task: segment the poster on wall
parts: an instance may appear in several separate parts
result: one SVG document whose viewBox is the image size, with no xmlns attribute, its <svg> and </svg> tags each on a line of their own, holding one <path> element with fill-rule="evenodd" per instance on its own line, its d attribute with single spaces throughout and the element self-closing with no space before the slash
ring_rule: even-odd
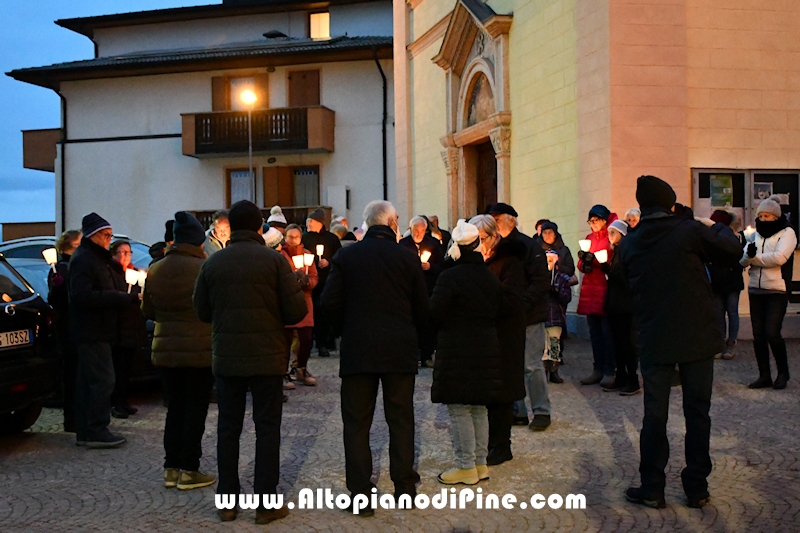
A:
<svg viewBox="0 0 800 533">
<path fill-rule="evenodd" d="M 711 205 L 715 207 L 728 207 L 732 206 L 733 200 L 733 179 L 731 175 L 711 175 L 710 178 Z"/>
<path fill-rule="evenodd" d="M 754 182 L 754 200 L 757 202 L 763 201 L 771 196 L 773 192 L 773 184 L 770 182 Z"/>
</svg>

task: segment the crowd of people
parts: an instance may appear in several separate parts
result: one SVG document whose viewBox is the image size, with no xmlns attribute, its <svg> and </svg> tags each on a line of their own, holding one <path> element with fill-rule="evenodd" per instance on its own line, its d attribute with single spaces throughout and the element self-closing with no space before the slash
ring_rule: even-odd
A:
<svg viewBox="0 0 800 533">
<path fill-rule="evenodd" d="M 755 230 L 742 231 L 739 217 L 731 210 L 716 210 L 710 219 L 696 219 L 665 181 L 644 175 L 637 182 L 638 209 L 629 210 L 622 221 L 604 205 L 593 205 L 586 218 L 592 231 L 580 243 L 577 266 L 554 221 L 538 220 L 533 237 L 520 232 L 516 208 L 500 202 L 446 232 L 434 216 L 414 216 L 404 233 L 393 205 L 377 200 L 366 206 L 363 226 L 350 232 L 346 218 L 334 218 L 329 232 L 322 208 L 309 213 L 304 226 L 289 223 L 278 205 L 264 221 L 259 207 L 245 200 L 215 214 L 207 231 L 190 212 L 178 212 L 166 225 L 165 241 L 150 248 L 153 258 L 143 290 L 125 281 L 132 249 L 126 240 L 112 241 L 112 226 L 95 212 L 84 217 L 81 231 L 66 231 L 57 243 L 61 257 L 50 277 L 50 301 L 60 317 L 58 335 L 65 362 L 64 430 L 76 433 L 76 444 L 94 449 L 120 446 L 126 439 L 109 431 L 110 416 L 125 418 L 137 412 L 128 402 L 127 386 L 133 354 L 141 344 L 145 318 L 155 321 L 151 361 L 161 370 L 166 400 L 164 484 L 185 490 L 212 485 L 217 477 L 199 471 L 206 417 L 214 389 L 219 409 L 217 456 L 220 494 L 239 494 L 239 444 L 249 390 L 256 435 L 254 492 L 274 495 L 278 485 L 281 414 L 286 390 L 318 384 L 308 365 L 315 344 L 318 357 L 329 357 L 338 347 L 347 488 L 354 495 L 370 495 L 374 487 L 369 435 L 380 385 L 390 437 L 390 473 L 397 499 L 415 496 L 419 476 L 414 468 L 414 385 L 419 369 L 433 368 L 431 402 L 446 405 L 451 424 L 454 465 L 437 476 L 440 483 L 473 485 L 490 476 L 489 467 L 513 460 L 511 426 L 523 424 L 538 432 L 552 425 L 548 384 L 564 383 L 557 370 L 564 361 L 567 309 L 579 284 L 577 312 L 587 317 L 593 356 L 593 372 L 579 383 L 630 397 L 643 391 L 645 412 L 641 436 L 641 485 L 627 490 L 628 500 L 653 507 L 664 507 L 665 469 L 669 455 L 666 428 L 670 387 L 678 375 L 684 398 L 687 467 L 681 474 L 689 506 L 702 507 L 708 498 L 710 403 L 714 358 L 732 359 L 738 332 L 738 302 L 744 268 L 750 267 L 749 297 L 759 378 L 749 387 L 785 389 L 789 374 L 785 343 L 779 334 L 787 302 L 787 278 L 797 238 L 775 197 L 759 204 Z M 288 515 L 288 509 L 257 509 L 256 523 L 267 523 Z M 237 518 L 236 508 L 218 511 L 223 522 Z M 778 367 L 775 381 L 770 376 L 770 347 Z"/>
</svg>

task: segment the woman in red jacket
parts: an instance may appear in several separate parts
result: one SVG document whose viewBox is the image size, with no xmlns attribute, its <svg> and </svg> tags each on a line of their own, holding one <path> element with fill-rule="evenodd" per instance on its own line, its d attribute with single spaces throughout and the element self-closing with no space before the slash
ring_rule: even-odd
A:
<svg viewBox="0 0 800 533">
<path fill-rule="evenodd" d="M 308 386 L 314 386 L 316 381 L 307 370 L 307 366 L 313 341 L 314 316 L 312 298 L 312 291 L 318 282 L 318 273 L 312 260 L 310 266 L 299 269 L 304 271 L 307 267 L 307 275 L 301 276 L 300 282 L 303 290 L 308 310 L 307 314 L 301 322 L 286 327 L 287 344 L 290 348 L 295 332 L 297 332 L 299 344 L 297 355 L 297 367 L 293 376 L 293 380 Z M 297 224 L 290 224 L 285 231 L 285 242 L 281 249 L 281 253 L 287 258 L 293 270 L 297 270 L 292 257 L 313 254 L 302 246 L 302 230 Z"/>
<path fill-rule="evenodd" d="M 589 252 L 578 252 L 579 261 L 578 268 L 583 274 L 577 313 L 586 316 L 589 328 L 593 354 L 593 374 L 579 381 L 585 385 L 599 384 L 603 386 L 609 386 L 614 382 L 616 365 L 610 328 L 604 312 L 604 304 L 607 287 L 607 280 L 596 257 L 598 251 L 605 250 L 609 262 L 613 254 L 608 235 L 608 224 L 617 219 L 616 215 L 603 205 L 594 205 L 588 213 L 588 222 L 593 232 L 585 238 L 591 242 Z"/>
</svg>

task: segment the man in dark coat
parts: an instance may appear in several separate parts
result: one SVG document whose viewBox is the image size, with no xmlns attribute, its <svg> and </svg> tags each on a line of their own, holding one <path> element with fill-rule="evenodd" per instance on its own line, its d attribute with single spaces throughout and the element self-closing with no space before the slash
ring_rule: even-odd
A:
<svg viewBox="0 0 800 533">
<path fill-rule="evenodd" d="M 284 327 L 303 320 L 307 312 L 306 302 L 296 276 L 283 255 L 265 246 L 262 234 L 263 220 L 259 209 L 251 202 L 245 200 L 235 203 L 230 210 L 231 241 L 229 245 L 205 261 L 198 275 L 193 296 L 195 312 L 201 320 L 212 324 L 212 369 L 216 379 L 219 412 L 218 427 L 218 494 L 236 495 L 240 492 L 239 473 L 239 442 L 242 429 L 248 389 L 252 393 L 253 417 L 256 429 L 256 445 L 254 490 L 255 494 L 276 494 L 280 462 L 279 452 L 283 394 L 283 377 L 286 371 L 285 354 L 287 350 Z M 267 511 L 262 504 L 256 513 L 256 523 L 268 523 L 288 515 L 286 507 Z M 236 508 L 219 511 L 223 522 L 236 519 Z"/>
<path fill-rule="evenodd" d="M 94 212 L 83 217 L 81 244 L 72 256 L 69 265 L 69 292 L 71 336 L 79 356 L 76 384 L 76 444 L 94 448 L 116 447 L 125 442 L 124 438 L 113 434 L 107 429 L 110 422 L 111 395 L 114 389 L 115 377 L 112 356 L 112 344 L 117 340 L 119 311 L 140 300 L 140 295 L 117 290 L 112 272 L 114 261 L 108 249 L 113 235 L 111 224 Z"/>
<path fill-rule="evenodd" d="M 504 203 L 498 203 L 489 207 L 488 212 L 497 222 L 498 232 L 504 239 L 517 240 L 525 244 L 527 251 L 525 263 L 526 290 L 523 296 L 526 319 L 526 337 L 525 350 L 526 384 L 534 419 L 530 421 L 529 428 L 535 431 L 545 430 L 551 423 L 551 411 L 547 381 L 547 376 L 542 359 L 546 348 L 547 340 L 545 326 L 549 311 L 548 297 L 550 290 L 550 278 L 545 251 L 537 240 L 522 233 L 517 229 L 517 220 L 518 214 L 512 206 Z M 515 403 L 515 423 L 527 424 L 528 418 L 524 400 Z"/>
<path fill-rule="evenodd" d="M 332 332 L 330 324 L 325 314 L 321 312 L 320 297 L 324 290 L 331 269 L 330 262 L 334 255 L 342 246 L 341 242 L 338 237 L 325 228 L 325 212 L 319 207 L 308 215 L 306 222 L 307 231 L 303 236 L 302 243 L 305 248 L 315 255 L 315 263 L 319 278 L 318 285 L 312 290 L 312 300 L 314 311 L 314 335 L 319 357 L 326 357 L 330 355 L 329 351 L 336 348 L 335 337 Z M 318 245 L 323 246 L 322 255 L 318 253 Z"/>
<path fill-rule="evenodd" d="M 411 235 L 400 240 L 399 244 L 411 251 L 421 258 L 427 252 L 428 257 L 427 261 L 421 263 L 425 278 L 428 295 L 432 295 L 434 287 L 441 271 L 444 259 L 444 249 L 438 240 L 430 235 L 428 231 L 428 223 L 423 216 L 415 216 L 410 222 Z M 426 325 L 419 333 L 420 339 L 420 362 L 423 367 L 433 368 L 432 360 L 436 345 L 436 338 L 435 331 L 430 325 Z"/>
<path fill-rule="evenodd" d="M 669 457 L 669 445 L 666 431 L 671 381 L 676 363 L 680 373 L 686 429 L 686 467 L 682 472 L 683 487 L 690 507 L 702 507 L 709 498 L 707 478 L 712 469 L 709 451 L 710 427 L 709 413 L 712 389 L 714 357 L 722 348 L 712 291 L 704 265 L 710 261 L 736 261 L 741 255 L 739 242 L 729 227 L 706 219 L 699 221 L 670 212 L 677 197 L 670 185 L 652 175 L 638 178 L 636 196 L 642 211 L 641 223 L 620 243 L 621 264 L 630 287 L 635 335 L 644 384 L 644 417 L 640 440 L 641 460 L 640 464 L 641 486 L 628 489 L 625 497 L 630 501 L 652 507 L 664 507 L 665 470 Z"/>
<path fill-rule="evenodd" d="M 339 251 L 332 261 L 333 267 L 321 300 L 324 312 L 342 338 L 340 349 L 341 405 L 343 421 L 347 487 L 353 495 L 371 496 L 372 459 L 369 438 L 379 383 L 383 389 L 385 415 L 390 431 L 390 472 L 397 497 L 406 494 L 414 498 L 419 477 L 414 468 L 414 423 L 413 400 L 415 376 L 417 372 L 417 329 L 428 321 L 428 305 L 426 288 L 419 257 L 397 244 L 396 236 L 398 229 L 397 213 L 390 202 L 376 201 L 366 205 L 364 216 L 368 230 L 363 240 Z M 368 508 L 360 515 L 373 514 Z"/>
</svg>

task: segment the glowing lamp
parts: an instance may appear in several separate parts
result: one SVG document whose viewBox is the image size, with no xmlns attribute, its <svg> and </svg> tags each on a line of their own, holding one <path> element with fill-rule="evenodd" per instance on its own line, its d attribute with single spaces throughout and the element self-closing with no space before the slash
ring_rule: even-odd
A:
<svg viewBox="0 0 800 533">
<path fill-rule="evenodd" d="M 248 106 L 253 106 L 258 99 L 254 91 L 250 89 L 244 89 L 240 94 L 240 99 L 242 103 Z"/>
</svg>

